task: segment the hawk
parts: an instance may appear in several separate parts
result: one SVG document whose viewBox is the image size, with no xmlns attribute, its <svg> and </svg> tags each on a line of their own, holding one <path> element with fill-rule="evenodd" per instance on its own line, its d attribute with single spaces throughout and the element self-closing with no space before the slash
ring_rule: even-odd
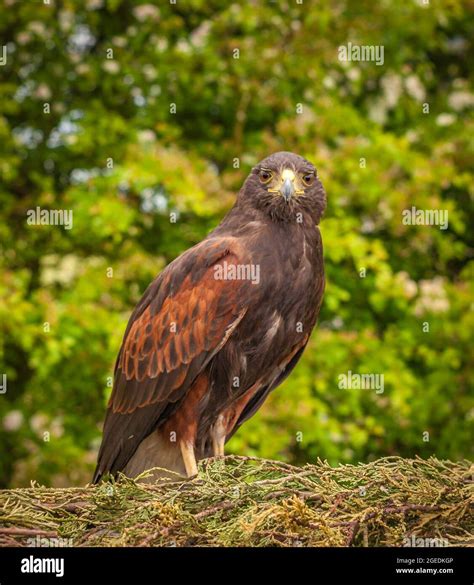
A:
<svg viewBox="0 0 474 585">
<path fill-rule="evenodd" d="M 325 285 L 322 242 L 318 225 L 326 205 L 326 195 L 315 168 L 307 159 L 289 152 L 278 152 L 266 158 L 252 169 L 237 197 L 235 205 L 219 225 L 203 240 L 170 263 L 149 286 L 131 315 L 116 362 L 113 389 L 107 409 L 98 461 L 93 481 L 97 482 L 105 474 L 135 476 L 150 468 L 157 467 L 190 477 L 197 473 L 197 460 L 224 456 L 224 445 L 243 423 L 256 413 L 267 397 L 290 373 L 302 355 L 319 313 Z M 150 476 L 152 480 L 164 471 Z"/>
</svg>

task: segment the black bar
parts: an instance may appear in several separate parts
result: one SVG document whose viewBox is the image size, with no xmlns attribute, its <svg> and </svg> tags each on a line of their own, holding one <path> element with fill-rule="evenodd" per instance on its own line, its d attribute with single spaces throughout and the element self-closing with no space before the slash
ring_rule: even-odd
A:
<svg viewBox="0 0 474 585">
<path fill-rule="evenodd" d="M 95 585 L 196 585 L 202 583 L 206 585 L 260 585 L 268 583 L 274 585 L 347 585 L 358 584 L 369 585 L 430 584 L 473 585 L 472 550 L 465 548 L 291 548 L 69 548 L 0 548 L 0 585 L 46 584 Z M 21 569 L 34 568 L 40 562 L 34 559 L 64 559 L 64 576 L 57 576 L 53 573 L 25 573 Z M 49 568 L 61 570 L 60 564 L 53 566 L 51 562 Z"/>
</svg>

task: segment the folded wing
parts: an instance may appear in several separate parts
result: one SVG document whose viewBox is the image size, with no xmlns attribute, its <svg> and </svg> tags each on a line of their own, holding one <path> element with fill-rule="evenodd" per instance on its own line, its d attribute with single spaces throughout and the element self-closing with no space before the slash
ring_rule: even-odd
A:
<svg viewBox="0 0 474 585">
<path fill-rule="evenodd" d="M 223 346 L 250 306 L 258 288 L 246 280 L 226 280 L 218 277 L 217 266 L 224 264 L 243 264 L 247 259 L 235 238 L 216 238 L 206 240 L 189 250 L 169 265 L 148 288 L 129 321 L 115 367 L 114 386 L 108 407 L 94 482 L 107 472 L 115 473 L 125 466 L 143 439 L 171 415 L 194 381 L 210 360 Z"/>
</svg>

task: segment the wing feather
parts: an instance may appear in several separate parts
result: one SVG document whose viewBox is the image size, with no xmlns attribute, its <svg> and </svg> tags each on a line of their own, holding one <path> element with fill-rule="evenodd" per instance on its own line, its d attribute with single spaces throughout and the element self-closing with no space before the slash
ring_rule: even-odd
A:
<svg viewBox="0 0 474 585">
<path fill-rule="evenodd" d="M 221 349 L 246 312 L 259 288 L 244 280 L 216 280 L 215 266 L 224 261 L 229 265 L 245 263 L 245 254 L 234 237 L 207 239 L 182 255 L 168 266 L 148 288 L 130 318 L 116 363 L 113 389 L 109 402 L 94 482 L 107 472 L 114 473 L 125 466 L 143 439 L 165 420 L 170 411 L 169 406 L 183 398 L 192 383 L 214 355 Z"/>
</svg>

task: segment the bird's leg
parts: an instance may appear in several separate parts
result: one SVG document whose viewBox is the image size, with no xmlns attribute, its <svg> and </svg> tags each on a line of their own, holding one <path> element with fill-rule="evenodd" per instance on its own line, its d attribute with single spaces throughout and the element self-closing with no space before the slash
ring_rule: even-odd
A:
<svg viewBox="0 0 474 585">
<path fill-rule="evenodd" d="M 188 477 L 194 476 L 198 474 L 198 470 L 194 451 L 194 447 L 192 443 L 188 441 L 180 441 L 180 448 L 184 463 L 186 471 Z"/>
<path fill-rule="evenodd" d="M 216 423 L 213 425 L 211 433 L 213 452 L 213 457 L 224 457 L 224 448 L 226 436 L 226 426 L 224 422 L 224 417 L 221 413 L 217 419 Z"/>
<path fill-rule="evenodd" d="M 247 390 L 244 395 L 237 399 L 218 416 L 216 421 L 211 429 L 211 437 L 214 457 L 224 457 L 224 449 L 226 437 L 231 432 L 238 420 L 243 410 L 260 386 L 262 382 L 258 381 Z"/>
</svg>

